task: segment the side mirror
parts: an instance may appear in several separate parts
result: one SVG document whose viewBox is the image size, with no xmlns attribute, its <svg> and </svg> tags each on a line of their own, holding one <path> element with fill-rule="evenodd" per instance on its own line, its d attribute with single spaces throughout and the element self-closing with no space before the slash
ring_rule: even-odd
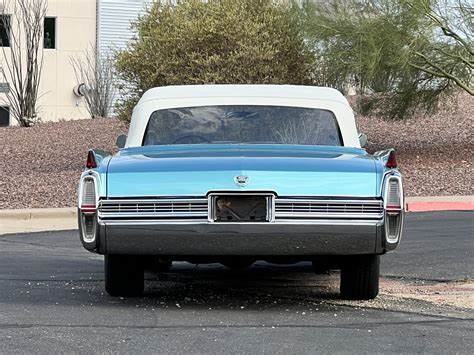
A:
<svg viewBox="0 0 474 355">
<path fill-rule="evenodd" d="M 367 145 L 368 139 L 367 135 L 363 133 L 360 133 L 359 136 L 358 136 L 361 147 L 363 148 Z"/>
<path fill-rule="evenodd" d="M 116 140 L 116 144 L 118 148 L 124 148 L 126 143 L 127 136 L 124 134 L 120 135 L 119 135 Z"/>
</svg>

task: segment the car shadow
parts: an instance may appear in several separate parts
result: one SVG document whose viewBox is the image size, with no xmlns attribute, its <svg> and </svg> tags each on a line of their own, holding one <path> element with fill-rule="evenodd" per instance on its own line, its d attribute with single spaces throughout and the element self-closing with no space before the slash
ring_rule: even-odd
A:
<svg viewBox="0 0 474 355">
<path fill-rule="evenodd" d="M 145 292 L 142 297 L 112 297 L 107 294 L 104 287 L 103 274 L 100 263 L 95 263 L 95 268 L 89 268 L 87 273 L 79 272 L 83 265 L 79 262 L 67 274 L 57 273 L 58 279 L 53 277 L 34 280 L 20 279 L 3 280 L 0 295 L 1 303 L 36 307 L 40 305 L 78 307 L 85 309 L 97 307 L 127 309 L 133 307 L 141 309 L 162 308 L 190 308 L 194 310 L 223 309 L 227 310 L 256 309 L 272 309 L 280 311 L 295 305 L 308 306 L 320 305 L 324 309 L 324 302 L 340 298 L 338 286 L 339 278 L 336 271 L 328 275 L 315 275 L 310 262 L 290 265 L 279 265 L 257 262 L 252 267 L 237 271 L 231 270 L 219 264 L 211 264 L 195 265 L 183 262 L 175 262 L 169 272 L 161 273 L 146 272 Z"/>
<path fill-rule="evenodd" d="M 193 265 L 186 263 L 180 263 L 166 273 L 146 273 L 146 279 L 145 298 L 159 300 L 163 302 L 209 307 L 224 307 L 232 309 L 252 305 L 260 307 L 273 307 L 277 304 L 288 303 L 284 300 L 294 304 L 296 300 L 299 303 L 313 302 L 317 300 L 331 300 L 340 298 L 338 286 L 338 277 L 337 273 L 318 275 L 314 274 L 311 263 L 301 263 L 290 265 L 278 265 L 261 262 L 257 262 L 252 267 L 238 271 L 229 269 L 219 264 Z"/>
</svg>

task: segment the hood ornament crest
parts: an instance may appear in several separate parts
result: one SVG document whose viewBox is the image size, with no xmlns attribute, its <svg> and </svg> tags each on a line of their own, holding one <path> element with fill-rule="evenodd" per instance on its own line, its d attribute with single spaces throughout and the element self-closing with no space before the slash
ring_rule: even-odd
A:
<svg viewBox="0 0 474 355">
<path fill-rule="evenodd" d="M 239 175 L 234 178 L 234 182 L 239 186 L 246 186 L 249 182 L 249 177 L 245 175 Z"/>
</svg>

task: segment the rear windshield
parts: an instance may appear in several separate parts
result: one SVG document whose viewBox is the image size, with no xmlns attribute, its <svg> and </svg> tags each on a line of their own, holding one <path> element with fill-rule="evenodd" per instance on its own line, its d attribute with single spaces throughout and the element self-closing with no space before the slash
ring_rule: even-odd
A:
<svg viewBox="0 0 474 355">
<path fill-rule="evenodd" d="M 336 118 L 332 112 L 320 109 L 282 106 L 233 105 L 225 106 L 203 106 L 157 110 L 151 116 L 144 136 L 143 145 L 196 144 L 224 143 L 275 144 L 318 145 L 340 146 L 343 144 Z"/>
</svg>

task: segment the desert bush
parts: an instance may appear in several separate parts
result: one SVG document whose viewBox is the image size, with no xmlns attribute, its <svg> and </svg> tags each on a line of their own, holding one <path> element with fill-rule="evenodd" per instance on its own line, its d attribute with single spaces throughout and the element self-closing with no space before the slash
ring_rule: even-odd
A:
<svg viewBox="0 0 474 355">
<path fill-rule="evenodd" d="M 168 85 L 203 84 L 314 84 L 313 74 L 315 65 L 315 57 L 303 35 L 298 10 L 291 1 L 251 0 L 236 1 L 232 0 L 191 0 L 175 3 L 155 2 L 144 15 L 133 24 L 137 34 L 126 49 L 116 54 L 116 69 L 123 84 L 120 88 L 123 99 L 118 102 L 118 112 L 120 117 L 127 120 L 130 118 L 131 110 L 143 92 L 152 87 Z"/>
<path fill-rule="evenodd" d="M 462 0 L 329 0 L 306 2 L 302 12 L 308 40 L 313 43 L 318 59 L 318 67 L 315 73 L 316 80 L 321 84 L 335 87 L 343 91 L 349 87 L 355 90 L 360 98 L 358 108 L 362 114 L 372 113 L 387 118 L 403 118 L 422 113 L 432 113 L 451 95 L 461 90 L 474 94 L 473 82 L 474 50 L 472 17 L 473 11 L 472 1 Z"/>
</svg>

